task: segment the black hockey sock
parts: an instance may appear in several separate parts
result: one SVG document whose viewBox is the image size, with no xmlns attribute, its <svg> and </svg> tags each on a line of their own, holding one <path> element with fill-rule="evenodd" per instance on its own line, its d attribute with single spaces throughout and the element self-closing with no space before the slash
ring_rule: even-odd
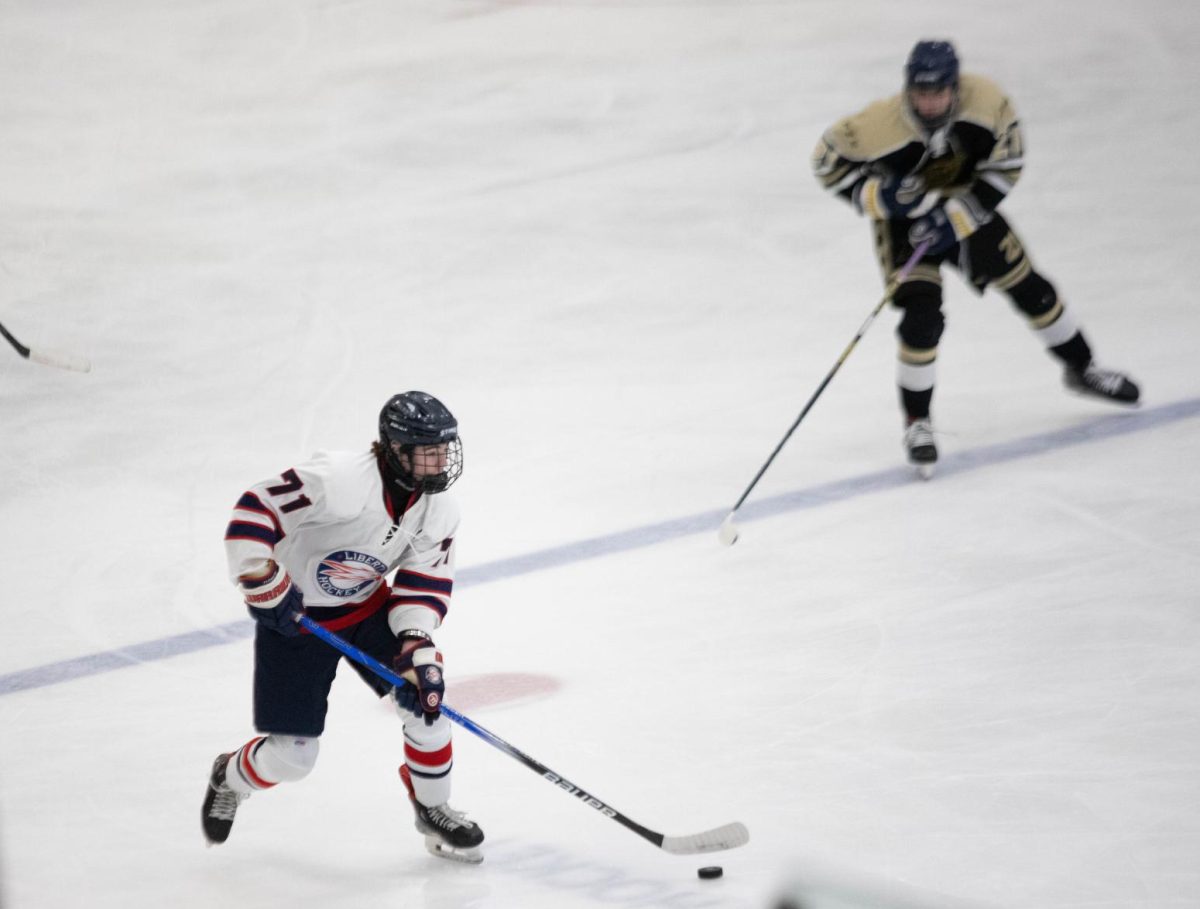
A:
<svg viewBox="0 0 1200 909">
<path fill-rule="evenodd" d="M 1075 372 L 1082 372 L 1091 363 L 1092 357 L 1090 348 L 1081 332 L 1077 331 L 1070 339 L 1063 343 L 1049 348 L 1050 352 Z"/>
<path fill-rule="evenodd" d="M 911 423 L 915 420 L 929 418 L 933 388 L 921 391 L 915 391 L 901 387 L 899 388 L 902 407 L 906 415 L 907 422 Z"/>
</svg>

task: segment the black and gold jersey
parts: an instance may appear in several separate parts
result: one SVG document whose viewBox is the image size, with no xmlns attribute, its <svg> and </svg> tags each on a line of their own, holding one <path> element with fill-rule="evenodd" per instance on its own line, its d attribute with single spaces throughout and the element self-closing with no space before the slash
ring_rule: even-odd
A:
<svg viewBox="0 0 1200 909">
<path fill-rule="evenodd" d="M 862 111 L 841 120 L 825 132 L 813 153 L 813 171 L 823 186 L 850 202 L 861 212 L 874 219 L 885 220 L 890 214 L 877 198 L 881 180 L 898 184 L 908 177 L 926 193 L 927 204 L 916 210 L 917 215 L 941 199 L 960 240 L 986 221 L 1019 178 L 1023 162 L 1023 148 L 1019 124 L 1011 102 L 994 82 L 982 76 L 965 74 L 960 79 L 957 107 L 948 125 L 928 135 L 912 114 L 903 93 L 872 103 Z"/>
</svg>

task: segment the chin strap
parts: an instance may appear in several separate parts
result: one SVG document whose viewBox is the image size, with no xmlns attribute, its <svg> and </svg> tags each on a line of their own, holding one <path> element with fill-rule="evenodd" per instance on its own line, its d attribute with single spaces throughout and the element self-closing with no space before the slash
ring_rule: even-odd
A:
<svg viewBox="0 0 1200 909">
<path fill-rule="evenodd" d="M 401 474 L 393 463 L 381 443 L 376 451 L 376 459 L 378 468 L 384 484 L 389 490 L 398 491 L 407 497 L 414 491 L 414 485 L 410 484 L 406 485 Z"/>
</svg>

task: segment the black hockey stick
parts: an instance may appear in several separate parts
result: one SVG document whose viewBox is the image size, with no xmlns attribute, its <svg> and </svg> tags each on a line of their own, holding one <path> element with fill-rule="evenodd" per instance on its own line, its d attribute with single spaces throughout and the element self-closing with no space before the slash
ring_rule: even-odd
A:
<svg viewBox="0 0 1200 909">
<path fill-rule="evenodd" d="M 23 358 L 45 365 L 80 372 L 89 372 L 91 368 L 90 362 L 84 358 L 73 355 L 47 350 L 38 350 L 27 347 L 11 334 L 1 322 L 0 332 L 4 337 Z"/>
<path fill-rule="evenodd" d="M 749 841 L 749 832 L 743 824 L 736 822 L 698 833 L 680 836 L 667 836 L 639 824 L 457 711 L 443 703 L 440 711 L 453 721 L 524 765 L 548 781 L 604 815 L 616 821 L 666 852 L 682 855 L 721 851 L 744 845 Z M 303 627 L 353 660 L 364 666 L 386 681 L 398 687 L 409 683 L 386 666 L 306 616 L 298 616 L 297 620 Z"/>
<path fill-rule="evenodd" d="M 805 405 L 798 416 L 735 504 L 718 529 L 718 538 L 726 547 L 738 542 L 739 532 L 734 522 L 735 513 L 742 505 L 832 379 L 876 317 L 923 256 L 932 241 L 925 241 L 917 246 L 913 254 L 887 285 L 884 294 Z"/>
</svg>

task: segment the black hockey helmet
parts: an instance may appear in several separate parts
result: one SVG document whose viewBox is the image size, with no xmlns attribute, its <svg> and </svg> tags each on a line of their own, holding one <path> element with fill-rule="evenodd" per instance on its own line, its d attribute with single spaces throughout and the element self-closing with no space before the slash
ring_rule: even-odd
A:
<svg viewBox="0 0 1200 909">
<path fill-rule="evenodd" d="M 392 396 L 380 412 L 379 423 L 380 446 L 386 466 L 403 488 L 432 494 L 444 491 L 461 475 L 463 464 L 461 441 L 459 437 L 457 420 L 439 400 L 431 395 L 420 391 L 410 391 Z M 447 445 L 445 468 L 441 473 L 416 479 L 411 472 L 411 458 L 415 446 Z"/>
</svg>

